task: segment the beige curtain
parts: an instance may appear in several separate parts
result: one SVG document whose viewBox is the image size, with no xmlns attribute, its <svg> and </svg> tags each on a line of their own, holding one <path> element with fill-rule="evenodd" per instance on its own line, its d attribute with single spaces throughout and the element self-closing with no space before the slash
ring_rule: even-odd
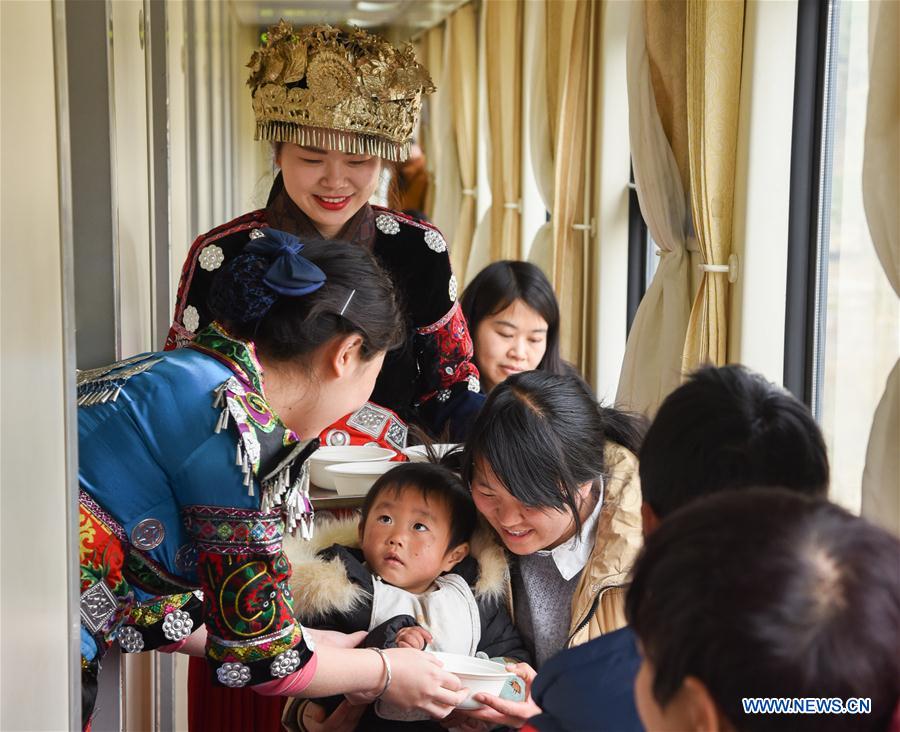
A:
<svg viewBox="0 0 900 732">
<path fill-rule="evenodd" d="M 678 75 L 678 57 L 684 58 L 683 44 L 677 42 L 678 35 L 672 28 L 683 27 L 684 9 L 681 3 L 654 4 L 634 6 L 629 33 L 627 57 L 627 81 L 632 162 L 639 204 L 650 233 L 662 253 L 659 265 L 637 311 L 627 343 L 616 401 L 628 408 L 652 415 L 667 394 L 679 385 L 681 360 L 690 312 L 691 290 L 687 241 L 690 223 L 684 186 L 689 177 L 682 174 L 671 139 L 686 141 L 686 114 L 683 101 L 684 74 Z M 650 40 L 654 41 L 655 58 L 648 54 Z M 686 164 L 686 143 L 682 148 Z"/>
<path fill-rule="evenodd" d="M 490 144 L 485 144 L 477 152 L 477 169 L 476 224 L 465 272 L 457 272 L 457 278 L 461 288 L 465 287 L 478 273 L 492 261 L 491 252 L 492 248 L 491 219 L 490 213 L 493 194 L 490 182 Z M 486 12 L 480 12 L 478 22 L 478 118 L 477 122 L 479 139 L 491 142 L 487 97 L 487 71 L 485 62 L 486 28 Z"/>
<path fill-rule="evenodd" d="M 441 148 L 438 142 L 438 108 L 436 104 L 437 92 L 433 95 L 427 95 L 423 103 L 423 114 L 420 124 L 419 139 L 424 152 L 429 180 L 424 213 L 433 221 L 436 194 L 438 162 Z M 444 25 L 439 25 L 426 32 L 419 41 L 419 60 L 428 70 L 436 86 L 441 82 L 443 69 L 444 35 Z"/>
<path fill-rule="evenodd" d="M 529 82 L 534 88 L 530 125 L 531 152 L 537 186 L 545 205 L 551 213 L 550 221 L 537 231 L 531 247 L 528 259 L 541 267 L 550 277 L 560 302 L 561 318 L 561 348 L 563 356 L 581 369 L 586 365 L 585 278 L 589 264 L 590 233 L 587 229 L 588 210 L 585 205 L 587 168 L 585 163 L 592 158 L 587 152 L 588 86 L 592 64 L 591 51 L 592 30 L 599 11 L 597 4 L 586 0 L 545 0 L 537 5 L 534 21 L 528 30 L 525 47 L 530 50 Z"/>
<path fill-rule="evenodd" d="M 554 165 L 553 134 L 550 127 L 555 130 L 556 112 L 556 87 L 548 82 L 557 77 L 556 66 L 557 51 L 555 43 L 551 54 L 548 48 L 549 37 L 547 3 L 543 1 L 530 3 L 528 8 L 530 22 L 525 29 L 525 48 L 529 49 L 526 77 L 532 89 L 529 124 L 529 144 L 535 183 L 544 205 L 548 211 L 552 209 L 554 196 Z M 548 277 L 552 277 L 553 261 L 553 227 L 549 222 L 542 225 L 536 233 L 529 248 L 528 259 L 543 270 Z"/>
<path fill-rule="evenodd" d="M 490 133 L 490 164 L 489 169 L 492 200 L 490 212 L 491 261 L 521 258 L 520 224 L 521 214 L 521 161 L 523 0 L 486 0 L 483 6 L 487 103 Z"/>
<path fill-rule="evenodd" d="M 683 369 L 685 373 L 704 363 L 725 364 L 727 359 L 727 331 L 729 300 L 729 276 L 727 268 L 732 245 L 732 224 L 736 147 L 739 114 L 744 8 L 744 0 L 687 0 L 686 42 L 687 56 L 688 143 L 691 205 L 696 237 L 701 251 L 703 275 L 692 309 L 684 348 Z"/>
<path fill-rule="evenodd" d="M 477 11 L 474 3 L 469 3 L 450 16 L 446 22 L 445 41 L 447 48 L 445 67 L 448 73 L 444 76 L 449 80 L 449 100 L 445 98 L 440 101 L 449 103 L 452 116 L 454 136 L 456 147 L 461 199 L 457 213 L 450 251 L 454 272 L 465 273 L 476 222 L 476 187 L 477 165 Z"/>
<path fill-rule="evenodd" d="M 430 47 L 429 54 L 440 54 L 440 73 L 433 77 L 437 89 L 429 101 L 431 118 L 429 124 L 433 134 L 431 155 L 435 172 L 435 192 L 431 220 L 443 233 L 445 240 L 453 246 L 459 214 L 463 199 L 461 180 L 454 127 L 454 118 L 452 84 L 453 69 L 448 61 L 450 57 L 450 46 L 446 27 L 442 27 L 440 49 Z"/>
<path fill-rule="evenodd" d="M 589 229 L 590 210 L 585 204 L 588 170 L 585 163 L 594 160 L 587 147 L 588 88 L 592 63 L 591 44 L 595 15 L 599 10 L 598 4 L 587 0 L 572 0 L 564 3 L 551 3 L 548 15 L 558 17 L 559 23 L 556 41 L 557 101 L 554 159 L 554 199 L 552 213 L 554 248 L 553 282 L 559 302 L 561 317 L 561 352 L 585 374 L 588 366 L 585 309 L 588 291 L 585 285 L 585 275 L 589 269 L 591 235 Z M 548 43 L 548 53 L 553 46 Z"/>
<path fill-rule="evenodd" d="M 894 0 L 878 0 L 869 6 L 869 53 L 870 69 L 862 181 L 864 206 L 873 244 L 886 275 L 895 293 L 900 294 L 900 216 L 897 209 L 900 196 L 900 89 L 897 72 L 897 40 L 900 35 L 900 5 Z M 889 376 L 884 394 L 876 410 L 870 435 L 862 484 L 862 515 L 900 535 L 900 359 Z"/>
</svg>

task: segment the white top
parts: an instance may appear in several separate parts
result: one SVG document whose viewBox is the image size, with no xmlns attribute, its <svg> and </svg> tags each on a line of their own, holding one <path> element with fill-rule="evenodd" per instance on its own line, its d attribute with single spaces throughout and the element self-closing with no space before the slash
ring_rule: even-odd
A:
<svg viewBox="0 0 900 732">
<path fill-rule="evenodd" d="M 593 549 L 596 526 L 602 508 L 604 496 L 604 483 L 601 476 L 599 497 L 592 512 L 583 523 L 580 531 L 558 546 L 551 550 L 541 550 L 536 553 L 542 555 L 550 554 L 562 578 L 567 581 L 576 576 L 586 565 Z"/>
</svg>

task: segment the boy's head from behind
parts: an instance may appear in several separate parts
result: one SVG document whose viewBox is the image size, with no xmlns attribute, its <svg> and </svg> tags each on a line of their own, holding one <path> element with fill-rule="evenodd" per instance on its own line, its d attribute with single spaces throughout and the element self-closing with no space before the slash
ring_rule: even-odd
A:
<svg viewBox="0 0 900 732">
<path fill-rule="evenodd" d="M 645 534 L 653 530 L 659 522 L 680 507 L 698 498 L 715 492 L 750 487 L 779 486 L 815 497 L 826 497 L 829 476 L 828 460 L 821 431 L 806 406 L 785 390 L 742 366 L 702 367 L 665 399 L 646 435 L 640 453 L 640 476 L 644 503 L 643 507 Z"/>
<path fill-rule="evenodd" d="M 832 504 L 781 489 L 751 489 L 728 491 L 694 502 L 664 520 L 648 538 L 635 569 L 625 608 L 629 622 L 640 639 L 644 662 L 635 684 L 636 704 L 647 729 L 726 729 L 742 732 L 826 732 L 832 730 L 887 730 L 900 695 L 900 579 L 897 569 L 899 539 Z M 755 714 L 744 711 L 741 698 L 869 698 L 872 707 L 866 714 Z"/>
<path fill-rule="evenodd" d="M 414 593 L 425 592 L 440 574 L 449 570 L 468 554 L 469 542 L 476 525 L 476 511 L 470 495 L 457 475 L 446 467 L 429 463 L 405 463 L 394 468 L 379 478 L 369 491 L 363 504 L 359 530 L 363 554 L 370 569 L 390 584 Z"/>
</svg>

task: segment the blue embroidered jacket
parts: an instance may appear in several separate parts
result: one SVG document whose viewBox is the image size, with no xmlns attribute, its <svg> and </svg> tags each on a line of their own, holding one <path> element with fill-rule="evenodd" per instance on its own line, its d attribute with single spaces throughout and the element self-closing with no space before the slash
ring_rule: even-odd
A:
<svg viewBox="0 0 900 732">
<path fill-rule="evenodd" d="M 289 585 L 290 566 L 281 549 L 285 522 L 304 524 L 312 517 L 305 488 L 305 460 L 319 442 L 300 443 L 270 410 L 263 396 L 260 367 L 251 344 L 236 341 L 214 323 L 187 348 L 145 355 L 79 375 L 79 472 L 81 489 L 82 649 L 89 662 L 116 637 L 125 651 L 141 650 L 178 641 L 202 621 L 208 626 L 207 655 L 221 684 L 239 686 L 282 678 L 307 663 L 313 652 L 294 619 Z M 109 534 L 110 542 L 99 542 L 98 536 Z"/>
</svg>

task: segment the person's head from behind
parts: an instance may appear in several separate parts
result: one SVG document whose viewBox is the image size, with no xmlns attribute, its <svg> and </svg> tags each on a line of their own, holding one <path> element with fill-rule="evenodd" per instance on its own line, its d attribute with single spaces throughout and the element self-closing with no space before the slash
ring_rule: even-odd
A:
<svg viewBox="0 0 900 732">
<path fill-rule="evenodd" d="M 604 451 L 608 439 L 636 452 L 640 438 L 640 425 L 633 417 L 599 405 L 585 383 L 575 375 L 557 375 L 542 371 L 531 371 L 512 376 L 491 391 L 472 429 L 463 456 L 463 478 L 470 487 L 476 506 L 497 533 L 504 544 L 513 554 L 526 555 L 560 545 L 576 533 L 600 497 L 606 469 Z"/>
<path fill-rule="evenodd" d="M 399 465 L 381 476 L 369 491 L 364 502 L 359 527 L 361 545 L 366 562 L 373 572 L 389 583 L 413 593 L 421 593 L 427 590 L 439 575 L 450 570 L 468 554 L 470 540 L 476 524 L 476 512 L 470 496 L 457 475 L 449 469 L 438 464 L 413 462 Z"/>
<path fill-rule="evenodd" d="M 243 252 L 221 268 L 210 289 L 209 304 L 214 317 L 235 337 L 253 343 L 264 368 L 263 380 L 275 373 L 287 374 L 292 388 L 287 401 L 302 406 L 302 436 L 315 436 L 331 423 L 362 405 L 371 393 L 386 352 L 402 340 L 402 322 L 390 279 L 366 249 L 341 242 L 309 242 L 304 244 L 290 234 L 270 229 L 259 229 Z M 285 421 L 290 415 L 280 414 Z"/>
<path fill-rule="evenodd" d="M 888 533 L 828 502 L 776 488 L 726 492 L 697 501 L 667 518 L 647 540 L 627 596 L 626 614 L 641 643 L 643 663 L 634 686 L 639 714 L 647 730 L 735 730 L 739 732 L 774 731 L 885 730 L 900 698 L 900 597 L 900 541 Z M 771 698 L 871 699 L 871 711 L 864 714 L 752 714 L 744 711 L 742 699 Z"/>
<path fill-rule="evenodd" d="M 558 303 L 549 281 L 537 266 L 523 261 L 498 261 L 484 268 L 466 288 L 461 298 L 461 305 L 473 339 L 475 361 L 480 373 L 483 387 L 487 392 L 512 374 L 524 371 L 539 369 L 555 373 L 564 373 L 564 365 L 559 354 L 559 333 L 560 317 Z"/>
<path fill-rule="evenodd" d="M 651 531 L 670 513 L 697 498 L 715 492 L 755 486 L 779 486 L 822 498 L 827 491 L 829 471 L 825 444 L 820 430 L 808 409 L 787 391 L 741 366 L 702 367 L 664 400 L 644 439 L 640 454 L 640 468 L 645 534 Z"/>
</svg>

